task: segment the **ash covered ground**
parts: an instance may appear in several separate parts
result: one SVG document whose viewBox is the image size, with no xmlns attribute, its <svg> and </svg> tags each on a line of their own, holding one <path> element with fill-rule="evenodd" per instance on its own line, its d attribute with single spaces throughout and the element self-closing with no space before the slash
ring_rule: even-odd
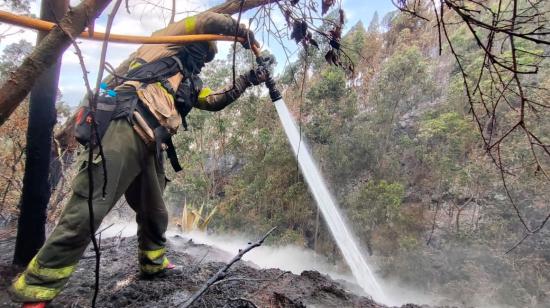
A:
<svg viewBox="0 0 550 308">
<path fill-rule="evenodd" d="M 174 264 L 182 265 L 166 276 L 147 280 L 140 278 L 137 263 L 137 241 L 135 237 L 126 237 L 110 238 L 102 241 L 102 249 L 100 285 L 97 307 L 176 307 L 182 304 L 233 256 L 224 251 L 205 245 L 195 243 L 181 236 L 170 236 L 168 247 L 168 256 Z M 337 281 L 315 271 L 305 271 L 297 275 L 277 269 L 261 269 L 249 262 L 241 261 L 231 267 L 226 278 L 209 289 L 192 307 L 386 307 L 368 298 L 351 292 L 354 287 L 342 281 Z M 63 291 L 48 307 L 90 307 L 93 290 L 95 262 L 92 249 L 88 249 L 79 263 L 78 268 Z M 6 291 L 16 272 L 10 265 L 15 239 L 0 239 L 0 307 L 20 307 L 9 300 Z M 428 307 L 408 304 L 401 307 Z"/>
</svg>

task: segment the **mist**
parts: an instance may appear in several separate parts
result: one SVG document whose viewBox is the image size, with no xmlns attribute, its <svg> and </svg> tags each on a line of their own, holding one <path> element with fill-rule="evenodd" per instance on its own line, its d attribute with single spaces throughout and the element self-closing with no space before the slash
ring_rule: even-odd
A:
<svg viewBox="0 0 550 308">
<path fill-rule="evenodd" d="M 317 271 L 338 281 L 348 290 L 356 294 L 369 297 L 356 282 L 348 267 L 343 263 L 333 264 L 324 256 L 317 254 L 313 250 L 293 245 L 272 246 L 263 244 L 244 255 L 243 260 L 255 267 L 265 269 L 274 268 L 300 275 L 304 271 Z M 209 234 L 197 231 L 186 233 L 180 231 L 172 227 L 166 234 L 167 240 L 174 247 L 182 246 L 180 240 L 174 240 L 180 237 L 187 241 L 212 247 L 186 252 L 195 255 L 196 259 L 223 262 L 227 262 L 237 254 L 239 249 L 245 248 L 250 241 L 256 240 L 255 236 L 240 234 L 223 235 L 217 234 Z M 391 306 L 398 306 L 409 303 L 435 305 L 444 298 L 436 298 L 418 290 L 407 287 L 395 280 L 385 280 L 377 277 L 387 296 L 387 300 L 381 303 Z M 102 238 L 116 237 L 120 236 L 125 237 L 135 236 L 137 232 L 137 223 L 131 222 L 114 221 L 107 219 L 98 230 L 106 229 L 102 232 Z M 499 307 L 497 306 L 483 306 L 487 307 Z"/>
</svg>

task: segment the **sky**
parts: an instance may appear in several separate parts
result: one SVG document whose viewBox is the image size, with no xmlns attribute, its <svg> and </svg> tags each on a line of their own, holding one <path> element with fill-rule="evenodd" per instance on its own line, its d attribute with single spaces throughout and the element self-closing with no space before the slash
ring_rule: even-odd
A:
<svg viewBox="0 0 550 308">
<path fill-rule="evenodd" d="M 166 26 L 170 18 L 169 11 L 162 7 L 170 8 L 172 0 L 158 0 L 153 2 L 160 4 L 157 8 L 146 4 L 140 0 L 129 0 L 131 15 L 126 12 L 123 4 L 117 14 L 111 32 L 119 34 L 142 35 L 149 35 L 154 31 Z M 71 106 L 77 106 L 82 98 L 85 91 L 82 69 L 72 47 L 64 53 L 59 85 L 63 101 Z M 346 26 L 345 31 L 361 20 L 367 26 L 376 10 L 381 18 L 387 13 L 395 9 L 390 0 L 341 0 L 341 4 L 346 14 Z M 256 33 L 256 37 L 263 47 L 275 55 L 278 61 L 276 72 L 281 72 L 288 62 L 287 55 L 293 60 L 299 47 L 292 41 L 286 40 L 282 43 L 287 47 L 286 53 L 280 44 L 264 33 Z M 97 77 L 101 47 L 101 42 L 78 40 L 89 75 L 90 80 L 93 86 Z M 178 0 L 176 20 L 178 20 L 223 2 L 225 0 Z M 138 45 L 110 43 L 108 47 L 107 61 L 115 67 L 139 47 Z M 36 39 L 36 32 L 26 29 L 24 32 L 4 38 L 0 42 L 0 51 L 8 45 L 23 39 L 34 43 Z M 95 26 L 96 31 L 104 32 L 108 14 L 112 8 L 111 4 L 97 20 Z M 231 43 L 225 42 L 218 42 L 219 53 L 216 58 L 225 59 L 231 47 Z M 278 27 L 282 28 L 286 25 L 284 18 L 279 14 L 273 14 L 273 18 Z M 39 0 L 31 0 L 31 13 L 39 16 Z M 246 23 L 257 10 L 251 10 L 242 17 L 241 21 Z M 7 29 L 7 25 L 0 24 L 0 33 Z M 71 5 L 77 5 L 81 0 L 70 0 Z M 13 27 L 8 31 L 14 31 Z"/>
</svg>

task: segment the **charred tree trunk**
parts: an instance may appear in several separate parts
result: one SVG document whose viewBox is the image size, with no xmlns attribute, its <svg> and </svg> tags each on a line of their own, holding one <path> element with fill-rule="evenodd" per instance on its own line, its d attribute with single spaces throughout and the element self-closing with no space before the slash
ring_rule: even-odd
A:
<svg viewBox="0 0 550 308">
<path fill-rule="evenodd" d="M 61 54 L 54 59 L 55 63 L 49 67 L 38 77 L 30 95 L 30 100 L 27 136 L 26 159 L 22 196 L 20 204 L 20 212 L 15 250 L 13 263 L 17 265 L 26 266 L 45 241 L 45 228 L 47 208 L 51 192 L 49 180 L 50 161 L 52 144 L 52 135 L 57 116 L 55 106 L 61 62 Z M 66 12 L 68 5 L 68 0 L 43 0 L 41 4 L 41 18 L 50 21 L 55 21 Z M 40 32 L 37 41 L 37 46 L 46 36 L 48 32 Z"/>
</svg>

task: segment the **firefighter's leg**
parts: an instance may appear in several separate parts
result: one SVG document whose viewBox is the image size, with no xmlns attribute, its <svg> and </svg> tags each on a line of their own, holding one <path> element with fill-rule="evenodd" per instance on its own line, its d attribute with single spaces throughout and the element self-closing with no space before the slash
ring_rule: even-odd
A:
<svg viewBox="0 0 550 308">
<path fill-rule="evenodd" d="M 80 165 L 81 169 L 73 181 L 73 192 L 56 227 L 44 245 L 30 263 L 24 273 L 17 278 L 10 289 L 13 300 L 30 302 L 35 301 L 49 301 L 57 295 L 74 270 L 80 258 L 90 241 L 90 232 L 88 202 L 88 182 L 87 153 L 82 153 Z M 144 154 L 145 146 L 125 119 L 120 119 L 112 122 L 102 141 L 106 160 L 107 176 L 106 196 L 102 196 L 104 174 L 101 159 L 95 155 L 91 168 L 93 176 L 93 196 L 94 226 L 96 230 L 105 216 L 127 188 L 131 182 L 141 171 L 141 160 Z"/>
<path fill-rule="evenodd" d="M 136 219 L 138 226 L 138 230 L 139 252 L 138 256 L 141 272 L 145 274 L 154 274 L 160 272 L 168 266 L 169 262 L 165 255 L 165 232 L 167 228 L 168 220 L 168 214 L 162 196 L 166 181 L 164 171 L 158 165 L 154 153 L 150 153 L 141 172 L 127 190 L 125 196 L 127 201 L 136 213 Z"/>
</svg>

